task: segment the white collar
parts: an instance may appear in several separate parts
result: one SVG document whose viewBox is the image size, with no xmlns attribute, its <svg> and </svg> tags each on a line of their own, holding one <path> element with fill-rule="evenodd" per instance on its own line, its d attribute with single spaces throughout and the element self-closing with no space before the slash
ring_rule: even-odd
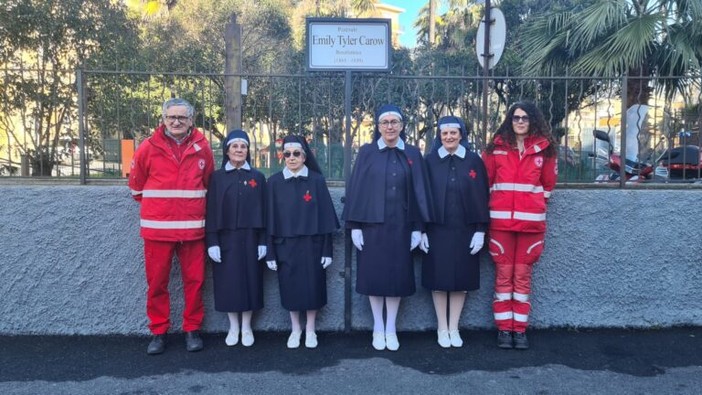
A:
<svg viewBox="0 0 702 395">
<path fill-rule="evenodd" d="M 225 171 L 231 171 L 237 169 L 250 170 L 251 168 L 248 162 L 246 160 L 244 163 L 241 167 L 238 168 L 233 165 L 232 165 L 230 161 L 227 161 L 225 165 Z"/>
<path fill-rule="evenodd" d="M 302 165 L 304 166 L 296 173 L 291 172 L 286 166 L 282 171 L 284 179 L 294 178 L 301 177 L 308 177 L 309 170 L 308 169 L 306 165 Z"/>
<path fill-rule="evenodd" d="M 379 150 L 381 150 L 387 147 L 388 147 L 382 137 L 378 138 L 377 143 Z M 398 143 L 396 144 L 396 148 L 403 150 L 405 149 L 405 145 L 403 140 L 400 138 L 398 138 Z"/>
<path fill-rule="evenodd" d="M 462 159 L 464 159 L 466 154 L 466 150 L 464 146 L 460 144 L 459 143 L 457 150 L 452 154 L 449 153 L 443 146 L 443 144 L 438 150 L 438 154 L 441 159 L 445 158 L 448 155 L 453 155 L 457 156 Z"/>
</svg>

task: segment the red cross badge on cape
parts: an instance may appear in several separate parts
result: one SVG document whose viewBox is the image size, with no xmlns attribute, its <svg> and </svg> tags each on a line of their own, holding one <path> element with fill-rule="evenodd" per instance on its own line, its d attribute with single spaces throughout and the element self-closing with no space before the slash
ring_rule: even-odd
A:
<svg viewBox="0 0 702 395">
<path fill-rule="evenodd" d="M 471 169 L 469 173 L 469 176 L 474 179 L 476 178 L 477 174 L 474 169 Z"/>
<path fill-rule="evenodd" d="M 304 198 L 305 202 L 310 202 L 312 199 L 312 197 L 308 189 L 304 195 L 303 196 L 303 200 Z"/>
<path fill-rule="evenodd" d="M 256 183 L 255 179 L 252 179 L 248 181 L 248 185 L 253 188 L 255 188 L 257 185 L 257 181 Z"/>
</svg>

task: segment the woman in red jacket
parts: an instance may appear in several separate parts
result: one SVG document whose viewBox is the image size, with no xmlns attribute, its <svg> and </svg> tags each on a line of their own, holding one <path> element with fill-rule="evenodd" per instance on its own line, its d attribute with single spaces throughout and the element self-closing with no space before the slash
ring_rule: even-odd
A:
<svg viewBox="0 0 702 395">
<path fill-rule="evenodd" d="M 518 102 L 511 106 L 505 119 L 496 132 L 483 155 L 490 189 L 490 201 L 489 250 L 495 264 L 496 276 L 493 310 L 498 333 L 498 348 L 528 349 L 529 344 L 525 333 L 530 309 L 531 277 L 533 264 L 537 262 L 543 250 L 546 225 L 546 205 L 557 180 L 556 144 L 549 126 L 540 110 L 531 102 Z"/>
</svg>

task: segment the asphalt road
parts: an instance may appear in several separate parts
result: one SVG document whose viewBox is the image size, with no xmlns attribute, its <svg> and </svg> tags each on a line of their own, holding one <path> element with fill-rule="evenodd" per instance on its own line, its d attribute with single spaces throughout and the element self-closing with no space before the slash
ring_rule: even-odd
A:
<svg viewBox="0 0 702 395">
<path fill-rule="evenodd" d="M 495 347 L 495 333 L 491 331 L 462 331 L 465 344 L 463 348 L 443 349 L 436 345 L 436 333 L 399 333 L 400 351 L 378 351 L 372 350 L 370 333 L 319 333 L 319 348 L 286 350 L 287 333 L 256 333 L 256 344 L 251 347 L 225 347 L 223 334 L 204 334 L 205 350 L 195 353 L 185 352 L 183 335 L 170 335 L 167 351 L 160 356 L 148 356 L 145 352 L 149 339 L 142 337 L 106 336 L 0 336 L 0 394 L 343 394 L 483 394 L 702 394 L 702 327 L 650 330 L 535 330 L 530 332 L 531 350 L 501 350 Z"/>
</svg>

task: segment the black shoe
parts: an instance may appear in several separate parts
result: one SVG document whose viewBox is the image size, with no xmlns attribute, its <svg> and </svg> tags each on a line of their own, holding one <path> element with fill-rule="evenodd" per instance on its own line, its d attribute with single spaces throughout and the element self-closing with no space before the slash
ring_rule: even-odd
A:
<svg viewBox="0 0 702 395">
<path fill-rule="evenodd" d="M 508 331 L 499 331 L 498 334 L 497 341 L 498 348 L 509 349 L 513 348 L 513 339 L 512 332 Z"/>
<path fill-rule="evenodd" d="M 203 349 L 203 341 L 199 335 L 198 331 L 192 331 L 190 332 L 186 332 L 185 336 L 186 346 L 187 351 L 192 352 L 199 351 Z"/>
<path fill-rule="evenodd" d="M 166 338 L 165 333 L 161 335 L 154 335 L 152 339 L 147 348 L 147 354 L 152 355 L 162 354 L 165 350 L 166 342 Z"/>
<path fill-rule="evenodd" d="M 514 335 L 514 348 L 516 349 L 525 350 L 529 348 L 529 343 L 526 334 L 523 332 L 515 332 Z"/>
</svg>

